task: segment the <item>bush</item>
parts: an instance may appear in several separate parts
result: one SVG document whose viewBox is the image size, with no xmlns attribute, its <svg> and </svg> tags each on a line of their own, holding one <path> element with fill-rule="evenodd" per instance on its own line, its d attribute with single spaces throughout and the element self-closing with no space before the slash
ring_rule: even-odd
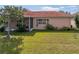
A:
<svg viewBox="0 0 79 59">
<path fill-rule="evenodd" d="M 5 28 L 4 26 L 0 28 L 0 32 L 2 32 L 6 29 Z"/>
<path fill-rule="evenodd" d="M 47 24 L 46 29 L 49 30 L 57 30 L 57 28 L 49 24 Z"/>
<path fill-rule="evenodd" d="M 68 27 L 64 27 L 58 30 L 64 31 L 68 31 L 72 29 Z"/>
<path fill-rule="evenodd" d="M 15 31 L 21 32 L 25 32 L 26 31 L 26 27 L 24 23 L 24 20 L 21 19 L 17 21 L 17 25 L 15 26 L 17 26 L 17 30 Z"/>
<path fill-rule="evenodd" d="M 58 29 L 58 28 L 48 24 L 46 27 L 47 30 L 51 30 L 60 31 L 64 31 L 75 30 L 72 28 L 66 27 L 60 28 L 62 29 Z"/>
<path fill-rule="evenodd" d="M 76 15 L 75 18 L 75 20 L 77 28 L 79 28 L 79 15 Z"/>
<path fill-rule="evenodd" d="M 23 47 L 19 47 L 21 46 L 23 42 L 22 43 L 23 38 L 21 37 L 16 37 L 18 38 L 14 37 L 13 37 L 9 39 L 6 37 L 0 37 L 0 54 L 16 54 L 21 52 L 22 48 Z"/>
<path fill-rule="evenodd" d="M 17 25 L 18 29 L 15 31 L 21 32 L 25 32 L 26 31 L 25 26 L 26 25 L 21 26 L 23 25 Z"/>
</svg>

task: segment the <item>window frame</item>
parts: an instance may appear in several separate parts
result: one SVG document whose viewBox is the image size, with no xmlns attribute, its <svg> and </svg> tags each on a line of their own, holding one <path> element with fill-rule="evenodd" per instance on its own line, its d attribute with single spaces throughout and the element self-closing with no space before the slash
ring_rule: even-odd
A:
<svg viewBox="0 0 79 59">
<path fill-rule="evenodd" d="M 36 19 L 36 26 L 41 25 L 39 24 L 45 25 L 43 24 L 48 24 L 49 19 L 45 18 L 40 18 Z"/>
<path fill-rule="evenodd" d="M 49 19 L 37 19 L 37 23 L 40 24 L 47 24 L 48 20 Z"/>
</svg>

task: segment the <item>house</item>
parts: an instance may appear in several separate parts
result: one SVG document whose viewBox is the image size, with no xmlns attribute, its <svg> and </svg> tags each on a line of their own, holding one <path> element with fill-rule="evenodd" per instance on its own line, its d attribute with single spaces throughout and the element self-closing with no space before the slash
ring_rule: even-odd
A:
<svg viewBox="0 0 79 59">
<path fill-rule="evenodd" d="M 49 24 L 60 29 L 64 27 L 67 27 L 72 28 L 70 27 L 76 28 L 75 21 L 74 20 L 74 16 L 73 16 L 70 14 L 65 13 L 56 11 L 27 11 L 29 12 L 24 12 L 24 16 L 23 14 L 25 22 L 24 23 L 26 26 L 26 30 L 28 28 L 30 32 L 32 29 L 45 29 L 47 25 L 48 24 Z M 11 28 L 16 29 L 17 29 L 17 25 L 16 27 L 17 21 L 14 20 L 10 22 L 11 24 L 10 23 Z"/>
</svg>

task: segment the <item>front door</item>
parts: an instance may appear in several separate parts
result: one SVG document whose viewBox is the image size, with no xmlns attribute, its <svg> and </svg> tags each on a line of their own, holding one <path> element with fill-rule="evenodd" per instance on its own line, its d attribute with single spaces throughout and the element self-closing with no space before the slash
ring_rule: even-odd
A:
<svg viewBox="0 0 79 59">
<path fill-rule="evenodd" d="M 31 30 L 33 27 L 33 18 L 31 17 L 29 18 L 28 16 L 27 19 L 26 17 L 24 22 L 25 24 L 26 30 L 29 30 L 29 26 Z"/>
</svg>

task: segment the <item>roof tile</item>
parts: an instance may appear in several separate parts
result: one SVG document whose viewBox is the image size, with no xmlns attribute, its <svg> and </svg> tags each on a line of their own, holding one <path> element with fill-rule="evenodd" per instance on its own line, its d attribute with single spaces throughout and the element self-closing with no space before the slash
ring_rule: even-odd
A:
<svg viewBox="0 0 79 59">
<path fill-rule="evenodd" d="M 71 14 L 67 14 L 62 12 L 52 11 L 34 11 L 30 12 L 25 12 L 24 15 L 26 17 L 30 16 L 31 17 L 72 17 L 72 15 Z"/>
</svg>

